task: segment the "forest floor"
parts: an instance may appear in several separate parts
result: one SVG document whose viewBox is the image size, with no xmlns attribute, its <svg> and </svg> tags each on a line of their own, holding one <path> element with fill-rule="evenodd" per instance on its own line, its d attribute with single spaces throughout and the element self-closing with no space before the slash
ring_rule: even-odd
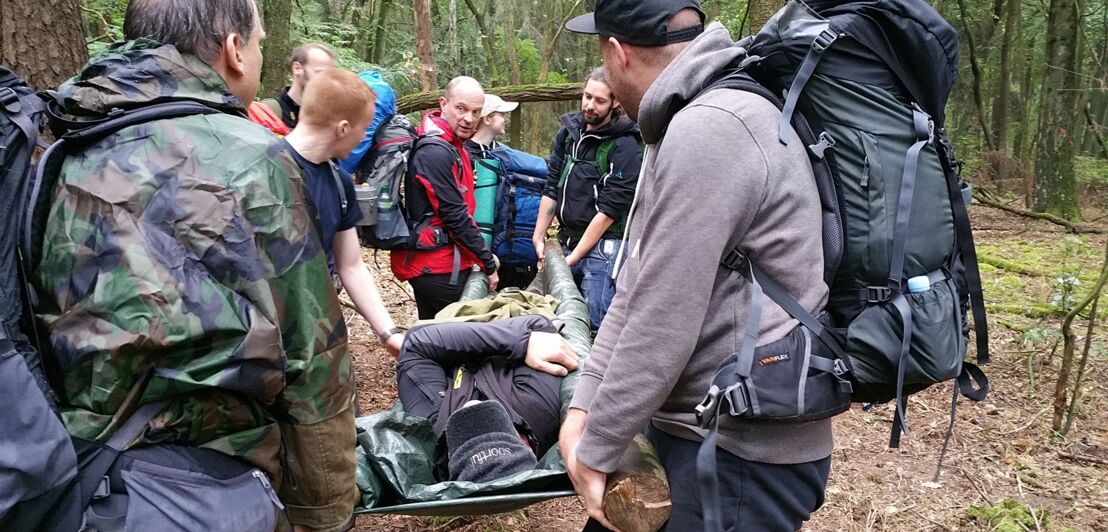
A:
<svg viewBox="0 0 1108 532">
<path fill-rule="evenodd" d="M 991 362 L 985 369 L 992 385 L 988 398 L 979 404 L 960 400 L 954 431 L 940 477 L 934 476 L 950 415 L 950 387 L 940 385 L 910 398 L 909 435 L 895 451 L 887 447 L 892 412 L 884 406 L 865 412 L 858 406 L 834 419 L 835 448 L 825 504 L 803 528 L 808 531 L 903 530 L 1108 530 L 1108 408 L 1102 407 L 1108 400 L 1108 300 L 1101 302 L 1100 320 L 1072 428 L 1066 438 L 1051 438 L 1052 399 L 1061 357 L 1059 300 L 1069 275 L 1080 280 L 1070 296 L 1080 301 L 1098 276 L 1107 236 L 1103 234 L 1069 235 L 1059 226 L 976 205 L 970 211 L 980 252 L 985 298 L 989 306 Z M 578 531 L 586 520 L 583 506 L 573 497 L 533 505 L 521 511 L 474 518 L 427 518 L 400 516 L 359 516 L 356 531 Z M 347 310 L 362 413 L 388 409 L 396 400 L 394 359 L 383 349 L 363 319 Z M 378 276 L 392 315 L 405 327 L 415 321 L 415 309 L 406 286 L 391 281 L 386 258 L 381 256 Z M 1086 218 L 1099 227 L 1108 227 L 1106 201 L 1085 207 Z M 1085 320 L 1074 321 L 1079 340 L 1085 338 Z"/>
</svg>

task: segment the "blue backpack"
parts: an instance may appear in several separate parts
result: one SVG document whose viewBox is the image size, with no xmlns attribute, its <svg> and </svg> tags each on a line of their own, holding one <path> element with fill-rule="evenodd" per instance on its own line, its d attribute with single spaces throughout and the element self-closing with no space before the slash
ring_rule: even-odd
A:
<svg viewBox="0 0 1108 532">
<path fill-rule="evenodd" d="M 498 161 L 501 177 L 498 187 L 492 249 L 503 265 L 516 266 L 534 266 L 538 259 L 531 237 L 535 229 L 544 186 L 546 182 L 547 169 L 545 159 L 502 145 L 486 152 L 488 156 Z"/>
</svg>

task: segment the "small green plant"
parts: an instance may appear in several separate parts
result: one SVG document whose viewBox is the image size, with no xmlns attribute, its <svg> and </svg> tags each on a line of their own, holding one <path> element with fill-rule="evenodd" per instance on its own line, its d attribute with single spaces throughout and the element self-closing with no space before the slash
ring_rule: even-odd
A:
<svg viewBox="0 0 1108 532">
<path fill-rule="evenodd" d="M 1051 521 L 1046 509 L 1035 509 L 1012 499 L 1006 499 L 992 506 L 970 506 L 967 512 L 970 518 L 991 527 L 994 532 L 1023 532 L 1029 530 L 1044 530 L 1049 528 Z"/>
</svg>

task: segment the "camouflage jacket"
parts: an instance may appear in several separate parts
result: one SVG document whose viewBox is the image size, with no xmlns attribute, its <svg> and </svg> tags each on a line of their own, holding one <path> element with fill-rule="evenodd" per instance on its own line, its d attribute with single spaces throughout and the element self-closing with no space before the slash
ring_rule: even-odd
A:
<svg viewBox="0 0 1108 532">
<path fill-rule="evenodd" d="M 156 121 L 126 128 L 66 158 L 53 190 L 42 242 L 42 258 L 33 275 L 41 302 L 35 312 L 47 328 L 53 353 L 63 377 L 61 416 L 73 436 L 105 442 L 138 405 L 165 399 L 167 406 L 142 435 L 145 442 L 178 442 L 206 447 L 249 460 L 280 480 L 282 439 L 277 422 L 312 425 L 348 409 L 352 394 L 352 371 L 342 315 L 307 201 L 302 174 L 274 136 L 246 119 L 244 107 L 214 70 L 197 58 L 147 40 L 120 44 L 92 61 L 77 76 L 60 86 L 58 97 L 69 113 L 98 117 L 117 107 L 132 108 L 175 99 L 198 101 L 225 113 Z"/>
</svg>

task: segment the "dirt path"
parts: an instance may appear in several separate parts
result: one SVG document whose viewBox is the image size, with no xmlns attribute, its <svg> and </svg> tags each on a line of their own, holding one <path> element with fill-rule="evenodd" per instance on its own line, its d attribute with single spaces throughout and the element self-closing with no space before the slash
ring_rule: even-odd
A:
<svg viewBox="0 0 1108 532">
<path fill-rule="evenodd" d="M 950 387 L 937 387 L 911 397 L 908 414 L 911 433 L 895 451 L 887 448 L 891 415 L 887 405 L 866 413 L 859 406 L 836 418 L 834 428 L 836 446 L 826 502 L 804 529 L 809 531 L 902 530 L 1108 530 L 1108 434 L 1108 410 L 1101 406 L 1108 397 L 1108 327 L 1099 327 L 1100 348 L 1090 361 L 1079 412 L 1068 440 L 1050 440 L 1051 402 L 1059 355 L 1050 356 L 1059 320 L 991 312 L 993 362 L 987 368 L 992 388 L 987 401 L 975 404 L 963 400 L 958 403 L 957 420 L 940 478 L 933 477 L 950 415 Z M 987 303 L 1010 303 L 1020 308 L 1046 305 L 1051 298 L 1052 278 L 1071 271 L 1081 277 L 1098 267 L 1106 236 L 1069 238 L 1051 223 L 1029 221 L 990 209 L 974 208 L 972 214 L 979 244 L 993 254 L 1028 266 L 1030 275 L 983 266 Z M 519 512 L 476 518 L 359 517 L 356 530 L 362 531 L 578 531 L 585 520 L 584 508 L 573 498 L 539 503 Z M 347 310 L 362 412 L 386 409 L 395 402 L 395 364 L 360 317 Z M 415 309 L 405 287 L 393 283 L 384 255 L 376 273 L 393 315 L 402 326 L 415 322 Z"/>
</svg>

